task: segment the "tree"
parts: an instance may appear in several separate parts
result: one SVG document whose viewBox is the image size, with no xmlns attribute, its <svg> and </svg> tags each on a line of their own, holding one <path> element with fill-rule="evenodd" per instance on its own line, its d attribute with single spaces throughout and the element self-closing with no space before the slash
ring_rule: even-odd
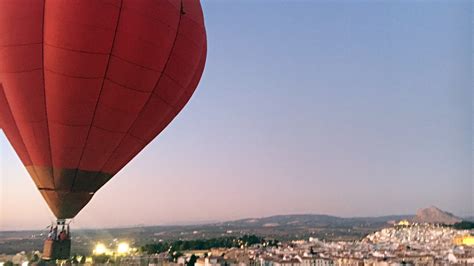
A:
<svg viewBox="0 0 474 266">
<path fill-rule="evenodd" d="M 77 255 L 74 255 L 71 260 L 71 263 L 76 264 L 78 264 Z"/>
<path fill-rule="evenodd" d="M 35 263 L 40 261 L 40 256 L 39 258 L 38 254 L 35 253 L 32 257 L 30 261 L 29 260 L 30 264 L 32 263 Z"/>
<path fill-rule="evenodd" d="M 174 262 L 178 261 L 176 260 L 184 254 L 179 251 L 175 251 L 171 253 L 172 261 Z"/>
<path fill-rule="evenodd" d="M 474 222 L 467 221 L 463 221 L 458 223 L 457 223 L 452 226 L 454 229 L 463 230 L 467 230 L 474 229 Z"/>
<path fill-rule="evenodd" d="M 192 254 L 192 255 L 187 263 L 187 266 L 194 266 L 196 262 L 199 257 L 194 254 Z"/>
</svg>

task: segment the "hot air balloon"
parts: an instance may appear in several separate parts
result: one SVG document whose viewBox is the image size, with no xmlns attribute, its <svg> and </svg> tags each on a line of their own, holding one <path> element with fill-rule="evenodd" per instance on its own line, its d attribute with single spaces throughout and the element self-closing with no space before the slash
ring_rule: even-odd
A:
<svg viewBox="0 0 474 266">
<path fill-rule="evenodd" d="M 205 65 L 207 46 L 203 15 L 199 0 L 37 0 L 1 0 L 0 8 L 0 125 L 54 215 L 61 221 L 75 217 L 99 189 L 116 174 L 167 126 L 187 103 L 198 85 Z"/>
</svg>

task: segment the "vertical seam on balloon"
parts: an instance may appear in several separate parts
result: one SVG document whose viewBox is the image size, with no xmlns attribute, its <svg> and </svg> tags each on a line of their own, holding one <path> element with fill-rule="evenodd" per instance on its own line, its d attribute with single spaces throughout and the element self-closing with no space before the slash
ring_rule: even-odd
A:
<svg viewBox="0 0 474 266">
<path fill-rule="evenodd" d="M 34 172 L 35 172 L 36 177 L 38 177 L 38 175 L 31 159 L 31 157 L 27 148 L 24 141 L 15 118 L 11 109 L 10 105 L 6 96 L 5 91 L 3 84 L 0 83 L 0 88 L 2 91 L 2 93 L 6 103 L 7 103 L 7 107 L 9 111 L 15 127 L 17 129 L 19 138 L 20 138 L 21 142 L 23 145 Z M 9 139 L 7 135 L 5 131 L 6 138 Z"/>
<path fill-rule="evenodd" d="M 44 68 L 45 68 L 44 54 L 45 30 L 45 18 L 46 4 L 46 0 L 44 0 L 43 3 L 43 8 L 42 29 L 42 47 L 41 45 L 42 51 L 42 72 L 43 86 L 44 106 L 46 122 L 47 131 L 48 135 L 48 140 L 49 150 L 51 169 L 51 177 L 54 188 L 56 189 L 56 187 L 54 175 L 54 169 L 52 151 L 51 139 L 50 135 L 51 135 L 49 124 L 48 114 L 47 107 L 47 98 L 46 94 L 45 77 L 45 72 Z"/>
<path fill-rule="evenodd" d="M 150 95 L 138 114 L 136 118 L 132 124 L 124 135 L 119 143 L 102 166 L 98 173 L 100 173 L 107 164 L 112 157 L 113 155 L 119 148 L 122 144 L 127 135 L 129 135 L 137 120 L 153 96 L 156 88 L 159 84 L 164 74 L 174 50 L 178 37 L 180 31 L 181 21 L 182 17 L 184 13 L 183 0 L 181 0 L 180 3 L 179 17 L 177 27 L 176 34 L 166 62 L 163 68 L 163 70 L 151 92 Z M 111 173 L 114 174 L 116 173 Z"/>
<path fill-rule="evenodd" d="M 149 139 L 143 139 L 138 137 L 134 135 L 129 135 L 145 143 L 145 146 L 149 144 L 153 139 L 164 130 L 166 129 L 166 127 L 162 129 L 162 131 L 158 132 L 158 134 Z M 204 49 L 198 62 L 200 62 L 203 57 L 205 58 L 206 56 L 206 49 Z M 173 105 L 172 108 L 171 112 L 181 111 L 176 108 L 178 107 Z M 181 97 L 180 98 L 187 92 L 191 90 L 188 90 L 190 85 L 192 85 L 192 83 L 190 83 L 183 93 Z M 127 157 L 127 160 L 131 160 L 136 154 L 132 154 Z M 179 112 L 173 117 L 172 117 L 169 123 L 170 123 L 178 116 Z M 160 123 L 155 129 L 160 127 L 161 125 Z M 190 98 L 192 97 L 192 93 L 189 97 Z M 185 105 L 181 108 L 184 109 Z M 196 68 L 199 68 L 199 63 L 198 63 L 198 67 Z M 194 72 L 195 75 L 198 72 Z"/>
<path fill-rule="evenodd" d="M 161 131 L 157 133 L 152 137 L 148 139 L 142 139 L 132 135 L 131 136 L 141 141 L 145 144 L 145 146 L 149 144 L 155 137 L 166 129 L 166 125 Z M 126 161 L 128 161 L 134 158 L 138 153 L 139 152 L 136 152 L 131 154 L 127 157 Z M 178 116 L 179 112 L 172 117 L 168 124 L 169 124 Z M 178 108 L 174 107 L 173 108 L 171 112 L 174 112 L 179 111 Z M 161 124 L 159 124 L 157 128 L 161 126 Z M 192 93 L 189 97 L 190 98 L 192 97 Z M 181 107 L 184 108 L 184 107 L 185 106 Z M 187 89 L 186 91 L 188 91 Z M 189 99 L 188 100 L 189 102 Z"/>
<path fill-rule="evenodd" d="M 88 130 L 87 134 L 86 139 L 83 146 L 77 167 L 76 166 L 75 172 L 70 190 L 73 191 L 76 182 L 78 171 L 86 149 L 92 127 L 95 120 L 96 113 L 99 105 L 102 94 L 103 89 L 107 75 L 112 55 L 113 50 L 115 45 L 115 41 L 117 34 L 121 16 L 122 12 L 123 2 L 123 0 L 121 0 L 118 17 L 117 20 L 113 38 L 112 41 L 112 45 L 110 50 L 108 59 L 104 74 L 104 75 L 98 97 L 94 110 L 91 123 Z"/>
<path fill-rule="evenodd" d="M 208 48 L 204 47 L 200 57 L 198 61 L 198 65 L 196 67 L 194 74 L 198 73 L 196 72 L 201 72 L 200 74 L 201 76 L 198 81 L 195 88 L 194 89 L 189 89 L 192 84 L 192 79 L 185 90 L 173 106 L 173 110 L 176 111 L 180 112 L 186 105 L 186 104 L 180 108 L 182 109 L 178 111 L 179 107 L 177 104 L 183 97 L 187 97 L 186 94 L 186 93 L 191 92 L 191 94 L 186 102 L 189 101 L 192 96 L 197 88 L 197 84 L 198 85 L 201 78 L 204 70 L 204 66 L 201 67 L 203 67 L 202 71 L 199 71 L 200 64 L 202 59 L 204 58 L 205 61 L 207 54 L 207 49 Z M 176 115 L 177 116 L 179 113 L 176 114 Z"/>
</svg>

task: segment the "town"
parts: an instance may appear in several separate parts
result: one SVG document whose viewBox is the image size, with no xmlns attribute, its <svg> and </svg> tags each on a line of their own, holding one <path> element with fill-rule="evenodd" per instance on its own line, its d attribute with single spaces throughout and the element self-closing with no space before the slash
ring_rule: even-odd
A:
<svg viewBox="0 0 474 266">
<path fill-rule="evenodd" d="M 254 236 L 248 236 L 234 241 L 236 245 L 220 244 L 227 247 L 215 247 L 204 249 L 175 250 L 172 245 L 166 249 L 166 244 L 153 246 L 157 247 L 165 247 L 166 250 L 153 250 L 151 245 L 148 249 L 134 247 L 126 243 L 118 243 L 116 250 L 112 249 L 113 244 L 98 244 L 95 248 L 92 256 L 75 256 L 67 263 L 75 265 L 109 264 L 118 265 L 147 265 L 151 266 L 166 265 L 174 266 L 183 265 L 215 266 L 220 265 L 273 265 L 277 266 L 336 265 L 411 265 L 468 264 L 474 263 L 474 229 L 460 230 L 445 225 L 424 223 L 413 223 L 403 220 L 391 226 L 375 232 L 357 241 L 327 241 L 314 238 L 284 242 L 259 239 Z M 11 256 L 0 257 L 0 265 L 42 265 L 39 260 L 41 253 L 37 251 L 33 255 L 24 252 Z M 186 242 L 180 242 L 182 246 L 186 246 Z M 187 246 L 193 247 L 191 243 Z"/>
</svg>

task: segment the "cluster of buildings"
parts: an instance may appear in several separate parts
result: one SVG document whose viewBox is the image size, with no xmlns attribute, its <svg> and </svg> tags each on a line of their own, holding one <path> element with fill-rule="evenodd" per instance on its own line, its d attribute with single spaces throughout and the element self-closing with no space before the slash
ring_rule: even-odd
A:
<svg viewBox="0 0 474 266">
<path fill-rule="evenodd" d="M 255 245 L 251 247 L 224 249 L 214 249 L 203 251 L 187 251 L 174 262 L 168 262 L 166 254 L 158 254 L 148 258 L 148 265 L 186 265 L 192 255 L 199 256 L 194 265 L 201 266 L 234 265 L 290 266 L 343 265 L 443 265 L 448 264 L 469 265 L 474 264 L 474 231 L 464 230 L 456 230 L 448 227 L 430 224 L 411 224 L 403 222 L 392 227 L 383 229 L 372 234 L 359 241 L 345 242 L 346 241 L 332 242 L 323 241 L 314 238 L 289 242 L 273 247 L 262 245 Z"/>
</svg>

